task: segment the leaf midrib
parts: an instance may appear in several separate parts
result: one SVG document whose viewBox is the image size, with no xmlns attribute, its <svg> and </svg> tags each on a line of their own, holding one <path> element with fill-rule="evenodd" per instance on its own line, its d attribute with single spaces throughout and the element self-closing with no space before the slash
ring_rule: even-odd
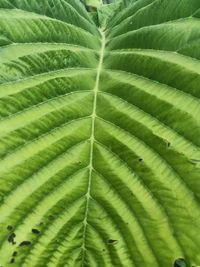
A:
<svg viewBox="0 0 200 267">
<path fill-rule="evenodd" d="M 89 204 L 91 196 L 91 185 L 92 181 L 93 161 L 93 157 L 95 138 L 95 121 L 97 116 L 96 115 L 97 99 L 99 88 L 100 79 L 103 63 L 105 47 L 106 42 L 105 37 L 105 33 L 103 29 L 99 28 L 99 31 L 101 35 L 101 47 L 99 57 L 99 63 L 97 68 L 97 72 L 95 84 L 93 91 L 94 92 L 93 103 L 93 108 L 91 116 L 91 125 L 90 146 L 90 154 L 89 163 L 88 167 L 89 167 L 88 187 L 86 195 L 86 205 L 85 214 L 83 222 L 83 240 L 81 250 L 82 248 L 82 255 L 81 266 L 83 267 L 84 265 L 86 249 L 85 245 L 86 233 L 88 221 L 89 208 Z"/>
</svg>

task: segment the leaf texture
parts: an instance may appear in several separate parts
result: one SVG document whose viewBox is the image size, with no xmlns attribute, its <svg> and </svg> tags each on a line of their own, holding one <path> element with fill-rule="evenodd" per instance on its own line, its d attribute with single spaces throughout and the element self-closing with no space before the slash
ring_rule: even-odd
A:
<svg viewBox="0 0 200 267">
<path fill-rule="evenodd" d="M 183 258 L 188 266 L 196 266 L 200 265 L 200 111 L 200 0 L 152 0 L 124 1 L 113 3 L 102 20 L 103 25 L 97 27 L 79 0 L 0 0 L 0 202 L 0 265 L 4 267 L 65 267 L 172 267 L 176 259 Z"/>
</svg>

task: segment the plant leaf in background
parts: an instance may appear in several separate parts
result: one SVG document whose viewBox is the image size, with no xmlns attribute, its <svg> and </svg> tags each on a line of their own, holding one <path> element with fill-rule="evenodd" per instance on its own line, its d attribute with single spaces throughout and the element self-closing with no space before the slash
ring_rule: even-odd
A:
<svg viewBox="0 0 200 267">
<path fill-rule="evenodd" d="M 200 120 L 200 0 L 159 0 L 117 1 L 108 12 L 102 12 L 110 7 L 100 5 L 98 12 L 100 25 L 97 27 L 81 2 L 76 0 L 0 0 L 0 211 L 0 267 L 53 267 L 57 266 L 82 267 L 145 267 L 200 266 L 200 260 Z"/>
</svg>

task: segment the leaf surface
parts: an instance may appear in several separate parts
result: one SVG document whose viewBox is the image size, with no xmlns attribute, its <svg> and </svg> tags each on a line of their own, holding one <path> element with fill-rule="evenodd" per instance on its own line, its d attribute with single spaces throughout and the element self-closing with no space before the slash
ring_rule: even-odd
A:
<svg viewBox="0 0 200 267">
<path fill-rule="evenodd" d="M 159 0 L 117 1 L 98 9 L 100 28 L 97 27 L 80 1 L 74 0 L 0 0 L 0 203 L 0 265 L 4 267 L 53 267 L 57 266 L 82 267 L 163 267 L 181 265 L 196 266 L 200 265 L 199 249 L 200 245 L 200 110 L 200 4 L 199 0 Z"/>
</svg>

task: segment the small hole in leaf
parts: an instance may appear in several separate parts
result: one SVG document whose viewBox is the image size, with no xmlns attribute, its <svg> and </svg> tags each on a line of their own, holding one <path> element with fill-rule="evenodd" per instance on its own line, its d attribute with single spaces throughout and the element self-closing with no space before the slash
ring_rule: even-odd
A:
<svg viewBox="0 0 200 267">
<path fill-rule="evenodd" d="M 16 234 L 14 232 L 9 235 L 7 240 L 9 240 L 7 241 L 13 244 L 16 242 L 14 242 L 14 238 L 16 237 Z"/>
<path fill-rule="evenodd" d="M 167 147 L 170 147 L 171 143 L 169 142 L 167 142 Z"/>
<path fill-rule="evenodd" d="M 139 158 L 138 161 L 141 162 L 144 160 L 141 158 Z"/>
<path fill-rule="evenodd" d="M 14 251 L 12 255 L 14 257 L 18 256 L 17 255 L 17 251 Z"/>
<path fill-rule="evenodd" d="M 7 230 L 12 231 L 13 230 L 13 226 L 9 225 L 7 226 Z"/>
<path fill-rule="evenodd" d="M 176 259 L 174 263 L 174 267 L 187 267 L 187 265 L 184 259 L 182 258 L 178 258 L 180 259 Z"/>
<path fill-rule="evenodd" d="M 10 261 L 10 263 L 14 263 L 15 261 L 15 259 L 13 257 Z"/>
<path fill-rule="evenodd" d="M 31 245 L 31 242 L 29 241 L 24 241 L 19 244 L 20 247 L 27 246 Z"/>
<path fill-rule="evenodd" d="M 109 245 L 114 245 L 118 243 L 118 240 L 109 239 L 107 242 Z"/>
<path fill-rule="evenodd" d="M 40 231 L 37 229 L 32 229 L 32 233 L 34 234 L 38 234 L 36 235 L 40 234 Z"/>
</svg>

